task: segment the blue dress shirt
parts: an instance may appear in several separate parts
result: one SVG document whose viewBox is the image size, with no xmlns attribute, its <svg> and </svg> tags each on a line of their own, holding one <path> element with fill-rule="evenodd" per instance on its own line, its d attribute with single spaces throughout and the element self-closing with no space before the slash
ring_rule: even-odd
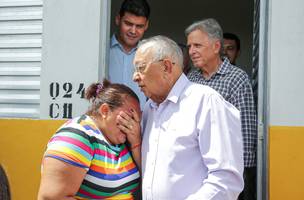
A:
<svg viewBox="0 0 304 200">
<path fill-rule="evenodd" d="M 133 48 L 130 52 L 125 52 L 121 44 L 117 40 L 115 35 L 113 35 L 111 39 L 110 50 L 109 71 L 109 80 L 114 83 L 119 83 L 124 84 L 131 88 L 138 96 L 140 101 L 141 108 L 142 110 L 146 101 L 146 98 L 143 92 L 140 91 L 140 89 L 136 83 L 132 81 L 133 77 L 133 61 L 137 47 Z"/>
</svg>

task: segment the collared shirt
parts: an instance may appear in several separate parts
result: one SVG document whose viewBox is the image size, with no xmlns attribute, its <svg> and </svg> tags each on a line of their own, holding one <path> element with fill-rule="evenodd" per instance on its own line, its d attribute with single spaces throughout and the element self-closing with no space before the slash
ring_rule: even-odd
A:
<svg viewBox="0 0 304 200">
<path fill-rule="evenodd" d="M 139 97 L 140 101 L 141 108 L 144 108 L 143 107 L 146 102 L 146 98 L 143 92 L 141 92 L 139 87 L 138 86 L 133 80 L 133 71 L 134 73 L 133 61 L 137 48 L 137 47 L 133 48 L 129 53 L 125 52 L 121 44 L 117 40 L 115 35 L 113 35 L 111 39 L 110 49 L 109 72 L 109 80 L 114 83 L 119 83 L 124 84 L 131 88 L 137 95 Z"/>
<path fill-rule="evenodd" d="M 150 99 L 146 104 L 143 112 L 142 125 L 143 130 L 142 151 L 142 192 L 144 200 L 182 200 L 186 199 L 223 200 L 235 200 L 243 188 L 243 157 L 241 129 L 239 115 L 239 111 L 231 104 L 223 99 L 223 97 L 210 87 L 190 82 L 184 74 L 182 74 L 171 90 L 167 98 L 162 103 L 158 105 Z"/>
<path fill-rule="evenodd" d="M 251 167 L 256 166 L 256 160 L 257 138 L 257 126 L 256 113 L 252 89 L 249 79 L 247 75 L 244 71 L 237 67 L 231 64 L 227 58 L 224 58 L 223 62 L 216 73 L 209 79 L 205 79 L 202 75 L 201 70 L 197 68 L 191 71 L 188 75 L 189 80 L 198 83 L 209 86 L 216 90 L 218 92 L 229 102 L 235 106 L 240 110 L 241 118 L 242 129 L 244 150 L 244 167 Z"/>
</svg>

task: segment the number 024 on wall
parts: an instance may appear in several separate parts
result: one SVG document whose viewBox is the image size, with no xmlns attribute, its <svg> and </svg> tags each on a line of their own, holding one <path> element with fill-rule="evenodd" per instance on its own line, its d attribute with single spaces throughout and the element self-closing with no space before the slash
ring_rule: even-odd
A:
<svg viewBox="0 0 304 200">
<path fill-rule="evenodd" d="M 52 118 L 72 118 L 73 104 L 69 100 L 77 98 L 81 99 L 84 98 L 85 87 L 84 83 L 75 84 L 73 85 L 72 83 L 68 82 L 61 84 L 58 82 L 51 82 L 49 86 L 49 92 L 51 100 L 51 104 L 49 106 L 49 116 Z"/>
</svg>

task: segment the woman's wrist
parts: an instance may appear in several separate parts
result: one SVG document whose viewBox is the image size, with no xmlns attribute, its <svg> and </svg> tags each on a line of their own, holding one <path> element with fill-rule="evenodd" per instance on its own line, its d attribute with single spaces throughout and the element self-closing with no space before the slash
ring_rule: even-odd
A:
<svg viewBox="0 0 304 200">
<path fill-rule="evenodd" d="M 133 150 L 137 148 L 141 147 L 141 142 L 140 142 L 138 143 L 137 143 L 133 145 L 131 145 L 130 149 Z"/>
</svg>

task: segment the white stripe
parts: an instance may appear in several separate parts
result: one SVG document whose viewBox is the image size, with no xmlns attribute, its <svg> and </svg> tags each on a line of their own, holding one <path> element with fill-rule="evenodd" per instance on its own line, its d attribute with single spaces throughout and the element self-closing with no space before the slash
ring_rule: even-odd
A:
<svg viewBox="0 0 304 200">
<path fill-rule="evenodd" d="M 132 181 L 138 178 L 139 178 L 139 172 L 137 172 L 133 174 L 122 179 L 118 180 L 108 181 L 110 180 L 105 180 L 92 176 L 88 174 L 86 175 L 85 180 L 86 180 L 93 183 L 103 187 L 111 188 L 115 188 L 120 186 L 124 184 Z"/>
</svg>

